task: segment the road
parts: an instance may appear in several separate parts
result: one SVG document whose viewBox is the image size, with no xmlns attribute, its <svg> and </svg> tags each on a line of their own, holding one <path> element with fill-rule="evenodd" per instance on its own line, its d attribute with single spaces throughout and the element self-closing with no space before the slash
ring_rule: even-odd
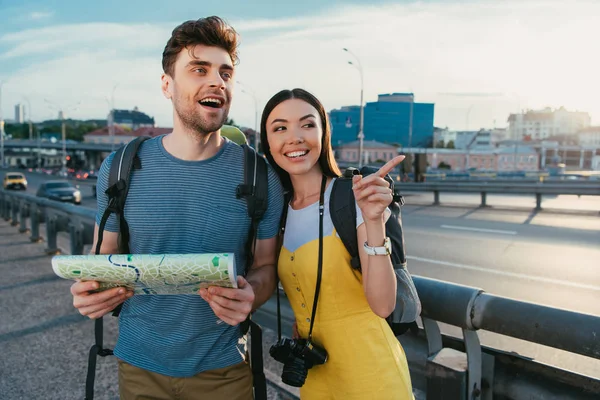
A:
<svg viewBox="0 0 600 400">
<path fill-rule="evenodd" d="M 410 270 L 413 274 L 481 288 L 490 293 L 559 308 L 600 315 L 600 198 L 581 198 L 561 195 L 551 200 L 556 208 L 564 208 L 559 212 L 548 211 L 534 212 L 534 199 L 524 207 L 515 207 L 519 202 L 530 201 L 522 196 L 498 196 L 498 206 L 479 208 L 478 195 L 461 195 L 453 199 L 464 200 L 463 206 L 431 206 L 426 194 L 409 194 L 403 209 L 405 237 Z M 516 352 L 553 364 L 595 376 L 600 376 L 600 363 L 592 360 L 481 331 L 482 344 Z M 80 184 L 84 200 L 82 206 L 95 208 L 95 200 L 91 195 L 91 186 L 85 182 Z M 28 191 L 34 193 L 37 184 L 48 176 L 28 176 L 30 184 Z M 461 331 L 444 325 L 443 332 L 459 336 Z M 568 210 L 575 200 L 585 202 L 585 207 Z M 487 204 L 495 204 L 490 195 Z M 440 198 L 444 205 L 444 195 Z"/>
<path fill-rule="evenodd" d="M 71 184 L 78 186 L 82 194 L 82 206 L 92 208 L 96 208 L 96 201 L 93 195 L 92 188 L 95 183 L 93 180 L 71 180 Z M 26 193 L 33 195 L 35 195 L 37 190 L 41 182 L 51 180 L 65 180 L 62 178 L 57 176 L 41 174 L 42 173 L 35 173 L 25 172 L 28 183 L 28 187 Z M 0 170 L 0 176 L 4 176 L 4 171 Z M 10 170 L 17 172 L 24 172 L 21 170 Z"/>
<path fill-rule="evenodd" d="M 600 196 L 552 195 L 544 195 L 542 198 L 542 207 L 547 210 L 596 211 L 600 211 Z M 510 208 L 526 208 L 533 209 L 536 205 L 536 200 L 534 195 L 522 194 L 524 195 L 506 194 L 487 194 L 486 203 L 490 206 Z M 464 193 L 440 192 L 440 201 L 442 205 L 463 205 L 478 206 L 481 202 L 481 196 L 477 193 Z M 412 203 L 425 204 L 433 204 L 433 193 L 420 193 L 410 192 L 405 194 L 406 198 L 411 200 Z"/>
</svg>

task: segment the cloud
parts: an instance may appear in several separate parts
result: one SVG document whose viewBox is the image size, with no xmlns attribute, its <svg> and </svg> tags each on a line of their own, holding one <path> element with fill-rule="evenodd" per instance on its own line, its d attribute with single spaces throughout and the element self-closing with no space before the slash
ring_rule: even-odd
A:
<svg viewBox="0 0 600 400">
<path fill-rule="evenodd" d="M 51 18 L 54 14 L 54 12 L 31 12 L 33 13 L 29 14 L 29 19 L 32 20 L 39 20 Z"/>
<path fill-rule="evenodd" d="M 504 96 L 504 93 L 494 92 L 487 93 L 483 92 L 456 92 L 452 93 L 437 93 L 442 96 L 461 97 L 494 97 L 492 98 Z"/>
<path fill-rule="evenodd" d="M 0 44 L 11 48 L 0 56 L 0 59 L 8 59 L 35 55 L 52 54 L 56 56 L 84 48 L 95 48 L 101 51 L 119 50 L 149 50 L 154 49 L 169 35 L 169 30 L 156 25 L 142 24 L 131 25 L 111 23 L 90 23 L 86 24 L 78 24 L 54 26 L 38 29 L 32 29 L 4 35 L 0 39 Z"/>
<path fill-rule="evenodd" d="M 509 113 L 526 107 L 563 106 L 590 112 L 596 124 L 600 123 L 600 106 L 595 98 L 600 84 L 596 77 L 600 61 L 593 53 L 596 37 L 600 37 L 600 27 L 593 18 L 600 13 L 600 3 L 584 0 L 565 2 L 536 0 L 525 2 L 515 0 L 500 2 L 490 0 L 470 3 L 422 2 L 380 6 L 355 6 L 331 9 L 311 16 L 276 19 L 229 19 L 241 36 L 240 61 L 236 78 L 256 93 L 259 111 L 273 94 L 284 88 L 303 87 L 317 95 L 328 109 L 359 103 L 360 73 L 347 62 L 352 58 L 341 49 L 347 47 L 360 58 L 364 73 L 365 102 L 375 101 L 380 93 L 413 91 L 417 101 L 436 103 L 436 125 L 464 130 L 467 112 L 471 128 L 504 124 Z M 115 102 L 121 108 L 137 106 L 155 117 L 160 125 L 170 126 L 172 115 L 170 104 L 161 96 L 159 84 L 161 52 L 176 22 L 160 24 L 128 24 L 104 23 L 61 25 L 12 33 L 0 37 L 0 77 L 8 74 L 11 84 L 4 87 L 5 104 L 18 103 L 22 95 L 52 97 L 59 101 L 70 102 L 83 101 L 79 113 L 91 117 L 104 117 L 108 110 L 105 99 L 117 82 Z M 244 125 L 254 127 L 255 109 L 253 99 L 237 88 L 230 116 Z M 36 107 L 47 114 L 43 103 L 37 105 L 31 100 L 35 119 Z M 7 72 L 10 65 L 20 66 Z"/>
</svg>

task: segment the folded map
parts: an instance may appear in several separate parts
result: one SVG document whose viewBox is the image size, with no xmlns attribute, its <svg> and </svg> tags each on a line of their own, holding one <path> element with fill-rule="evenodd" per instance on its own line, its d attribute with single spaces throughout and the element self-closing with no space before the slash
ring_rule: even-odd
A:
<svg viewBox="0 0 600 400">
<path fill-rule="evenodd" d="M 52 269 L 60 278 L 87 281 L 94 280 L 100 283 L 99 291 L 121 286 L 133 290 L 135 294 L 197 294 L 198 290 L 210 286 L 237 287 L 235 270 L 235 258 L 233 253 L 214 253 L 210 254 L 169 254 L 155 255 L 139 254 L 87 255 L 61 255 L 52 257 Z"/>
</svg>

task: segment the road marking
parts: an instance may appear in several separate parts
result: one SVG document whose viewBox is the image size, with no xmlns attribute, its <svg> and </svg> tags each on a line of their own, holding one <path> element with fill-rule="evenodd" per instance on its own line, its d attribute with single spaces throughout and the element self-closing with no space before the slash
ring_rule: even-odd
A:
<svg viewBox="0 0 600 400">
<path fill-rule="evenodd" d="M 504 234 L 509 235 L 517 235 L 517 231 L 499 230 L 491 229 L 477 228 L 461 226 L 447 225 L 441 225 L 442 228 L 451 229 L 452 229 L 481 232 L 494 233 Z"/>
<path fill-rule="evenodd" d="M 516 278 L 525 279 L 558 285 L 567 286 L 582 289 L 586 289 L 596 291 L 600 291 L 600 287 L 598 286 L 577 283 L 560 280 L 522 274 L 502 271 L 498 271 L 485 268 L 437 260 L 413 256 L 407 256 L 407 259 L 411 260 L 424 262 L 442 265 L 457 268 L 505 276 Z"/>
</svg>

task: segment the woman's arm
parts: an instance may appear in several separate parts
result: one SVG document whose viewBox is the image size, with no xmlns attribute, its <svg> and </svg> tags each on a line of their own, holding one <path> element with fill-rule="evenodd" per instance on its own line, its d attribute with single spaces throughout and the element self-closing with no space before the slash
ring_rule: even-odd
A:
<svg viewBox="0 0 600 400">
<path fill-rule="evenodd" d="M 396 302 L 396 280 L 390 256 L 373 256 L 367 255 L 363 247 L 365 241 L 371 247 L 382 246 L 386 237 L 385 232 L 385 225 L 383 214 L 378 220 L 366 220 L 357 228 L 357 234 L 360 260 L 362 269 L 363 287 L 367 300 L 374 313 L 383 318 L 387 317 L 393 312 Z"/>
<path fill-rule="evenodd" d="M 389 184 L 383 177 L 404 159 L 404 155 L 396 157 L 387 163 L 378 171 L 364 178 L 359 175 L 353 176 L 353 190 L 357 205 L 361 212 L 364 223 L 358 226 L 357 231 L 358 246 L 363 278 L 363 286 L 367 300 L 374 313 L 383 318 L 387 317 L 394 311 L 396 300 L 396 280 L 390 255 L 367 255 L 363 246 L 365 242 L 372 247 L 383 246 L 386 238 L 385 227 L 386 218 L 389 218 L 389 211 L 387 207 L 393 199 L 392 192 Z"/>
</svg>

